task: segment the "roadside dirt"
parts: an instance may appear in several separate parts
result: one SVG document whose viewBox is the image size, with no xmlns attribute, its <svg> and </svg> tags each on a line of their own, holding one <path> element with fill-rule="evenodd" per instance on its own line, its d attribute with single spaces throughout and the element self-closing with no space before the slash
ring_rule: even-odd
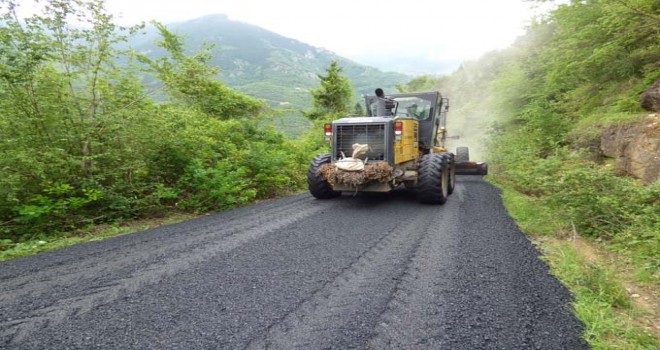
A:
<svg viewBox="0 0 660 350">
<path fill-rule="evenodd" d="M 635 283 L 631 277 L 634 272 L 633 267 L 626 263 L 626 257 L 620 254 L 598 247 L 596 243 L 589 242 L 588 240 L 578 236 L 574 236 L 567 239 L 552 239 L 559 243 L 568 241 L 574 246 L 584 261 L 594 264 L 603 265 L 616 274 L 616 278 L 620 281 L 627 291 L 629 299 L 633 305 L 634 313 L 628 313 L 634 322 L 640 325 L 660 339 L 660 295 L 657 290 L 647 285 Z M 617 269 L 612 268 L 616 265 Z"/>
</svg>

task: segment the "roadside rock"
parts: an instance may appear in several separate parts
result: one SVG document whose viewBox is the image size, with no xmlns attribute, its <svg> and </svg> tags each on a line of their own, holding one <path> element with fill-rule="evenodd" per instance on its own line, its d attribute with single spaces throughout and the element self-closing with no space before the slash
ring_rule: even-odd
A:
<svg viewBox="0 0 660 350">
<path fill-rule="evenodd" d="M 653 182 L 660 178 L 660 115 L 656 114 L 651 114 L 641 123 L 630 125 L 610 127 L 604 131 L 601 137 L 601 149 L 604 155 L 608 157 L 615 158 L 617 170 L 622 174 L 626 173 L 635 177 L 648 184 Z"/>
<path fill-rule="evenodd" d="M 657 79 L 655 83 L 640 96 L 642 109 L 643 108 L 649 111 L 656 112 L 660 112 L 660 79 Z"/>
</svg>

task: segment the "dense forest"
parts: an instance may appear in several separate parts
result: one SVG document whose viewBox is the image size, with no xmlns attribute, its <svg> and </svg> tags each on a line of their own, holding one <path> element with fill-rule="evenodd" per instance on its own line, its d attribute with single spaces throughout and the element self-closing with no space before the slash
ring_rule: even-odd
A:
<svg viewBox="0 0 660 350">
<path fill-rule="evenodd" d="M 46 1 L 42 14 L 23 20 L 16 16 L 17 2 L 3 0 L 0 33 L 0 144 L 0 234 L 4 246 L 34 238 L 46 239 L 88 225 L 159 214 L 171 209 L 198 212 L 228 208 L 301 188 L 312 146 L 301 147 L 301 141 L 290 141 L 269 125 L 274 113 L 263 101 L 236 92 L 214 78 L 217 68 L 209 65 L 210 54 L 204 49 L 192 55 L 184 54 L 182 39 L 156 23 L 161 38 L 158 43 L 168 54 L 156 60 L 118 47 L 141 28 L 121 28 L 115 25 L 101 1 Z M 146 90 L 141 81 L 146 75 L 163 83 L 158 90 Z M 168 100 L 156 103 L 151 97 L 166 94 Z M 126 66 L 116 66 L 120 60 L 131 62 Z"/>
<path fill-rule="evenodd" d="M 475 147 L 491 162 L 496 180 L 528 196 L 540 199 L 555 211 L 558 221 L 573 224 L 581 235 L 613 239 L 633 235 L 650 244 L 648 253 L 656 253 L 658 233 L 660 229 L 660 183 L 644 184 L 632 178 L 619 176 L 592 144 L 599 141 L 604 128 L 613 125 L 638 122 L 649 114 L 640 107 L 640 95 L 660 77 L 660 3 L 656 1 L 604 1 L 574 1 L 560 6 L 545 17 L 537 19 L 511 48 L 489 53 L 477 61 L 464 63 L 453 75 L 439 78 L 420 77 L 398 88 L 403 91 L 439 89 L 449 96 L 452 102 L 450 130 L 460 135 L 462 141 Z M 655 268 L 660 267 L 653 258 Z"/>
</svg>

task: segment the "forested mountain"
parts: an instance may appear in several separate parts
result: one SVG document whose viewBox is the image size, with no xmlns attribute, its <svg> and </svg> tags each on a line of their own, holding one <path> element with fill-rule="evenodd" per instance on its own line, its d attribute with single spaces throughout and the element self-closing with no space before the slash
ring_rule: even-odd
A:
<svg viewBox="0 0 660 350">
<path fill-rule="evenodd" d="M 229 20 L 227 16 L 218 14 L 183 22 L 168 24 L 168 29 L 185 37 L 186 46 L 189 51 L 197 50 L 206 44 L 213 46 L 210 64 L 220 68 L 220 79 L 229 86 L 247 94 L 267 100 L 271 106 L 278 107 L 302 109 L 308 108 L 310 100 L 310 90 L 318 85 L 318 74 L 322 73 L 332 60 L 336 60 L 343 69 L 343 73 L 352 83 L 353 90 L 357 96 L 366 93 L 372 93 L 376 87 L 382 87 L 388 90 L 394 90 L 394 86 L 409 80 L 409 76 L 397 73 L 381 71 L 341 57 L 330 51 L 309 45 L 250 24 Z M 156 46 L 154 41 L 158 39 L 158 33 L 152 28 L 146 30 L 146 35 L 133 37 L 129 44 L 136 50 L 152 57 L 161 56 L 165 52 Z"/>
</svg>

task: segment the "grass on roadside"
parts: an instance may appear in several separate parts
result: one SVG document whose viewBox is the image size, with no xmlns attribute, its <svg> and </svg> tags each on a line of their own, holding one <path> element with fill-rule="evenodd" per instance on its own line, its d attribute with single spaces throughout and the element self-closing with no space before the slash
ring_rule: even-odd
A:
<svg viewBox="0 0 660 350">
<path fill-rule="evenodd" d="M 596 112 L 588 115 L 578 121 L 574 127 L 575 130 L 583 130 L 587 129 L 594 130 L 595 126 L 605 127 L 631 125 L 638 124 L 649 114 L 644 112 L 640 113 L 616 112 Z M 596 131 L 603 131 L 599 129 Z"/>
<path fill-rule="evenodd" d="M 72 232 L 43 238 L 38 237 L 21 242 L 13 242 L 10 240 L 0 240 L 0 261 L 4 261 L 34 254 L 45 251 L 59 249 L 71 245 L 79 243 L 101 240 L 107 238 L 136 232 L 163 225 L 172 224 L 190 219 L 195 217 L 195 215 L 186 213 L 174 212 L 159 218 L 154 218 L 135 220 L 114 224 L 95 225 Z"/>
<path fill-rule="evenodd" d="M 636 272 L 632 277 L 628 275 L 629 270 L 646 271 L 643 267 L 628 265 L 635 260 L 609 250 L 608 242 L 595 242 L 577 237 L 572 226 L 557 220 L 557 216 L 535 198 L 524 195 L 500 184 L 505 205 L 523 231 L 527 233 L 544 255 L 544 259 L 549 263 L 552 272 L 572 293 L 574 297 L 573 305 L 576 315 L 585 325 L 584 337 L 593 349 L 660 349 L 658 322 L 660 310 L 657 278 L 646 278 L 642 286 L 637 286 Z M 650 290 L 645 296 L 653 301 L 644 303 L 632 298 L 632 294 L 640 298 L 639 294 L 633 294 L 624 286 L 624 279 L 633 277 L 636 281 L 626 280 L 626 285 L 631 286 L 637 290 Z"/>
<path fill-rule="evenodd" d="M 173 224 L 194 218 L 208 213 L 202 212 L 195 214 L 177 211 L 171 211 L 158 214 L 160 216 L 151 218 L 130 220 L 120 222 L 113 224 L 108 224 L 94 225 L 74 231 L 55 234 L 44 234 L 17 242 L 7 239 L 0 239 L 0 262 L 35 254 L 41 252 L 63 248 L 74 244 L 100 240 L 120 235 L 133 233 L 164 225 Z M 301 189 L 289 189 L 280 193 L 279 197 L 299 194 L 305 191 Z M 262 200 L 254 200 L 245 205 L 248 205 L 271 199 L 264 199 Z"/>
<path fill-rule="evenodd" d="M 657 310 L 642 309 L 641 306 L 635 304 L 623 284 L 615 266 L 608 265 L 599 255 L 589 257 L 581 247 L 584 243 L 577 243 L 573 240 L 548 239 L 542 240 L 541 244 L 544 254 L 554 273 L 574 294 L 575 300 L 573 304 L 576 314 L 583 322 L 586 328 L 583 336 L 594 349 L 657 349 L 660 344 L 652 329 L 647 328 L 648 317 L 653 317 Z"/>
</svg>

